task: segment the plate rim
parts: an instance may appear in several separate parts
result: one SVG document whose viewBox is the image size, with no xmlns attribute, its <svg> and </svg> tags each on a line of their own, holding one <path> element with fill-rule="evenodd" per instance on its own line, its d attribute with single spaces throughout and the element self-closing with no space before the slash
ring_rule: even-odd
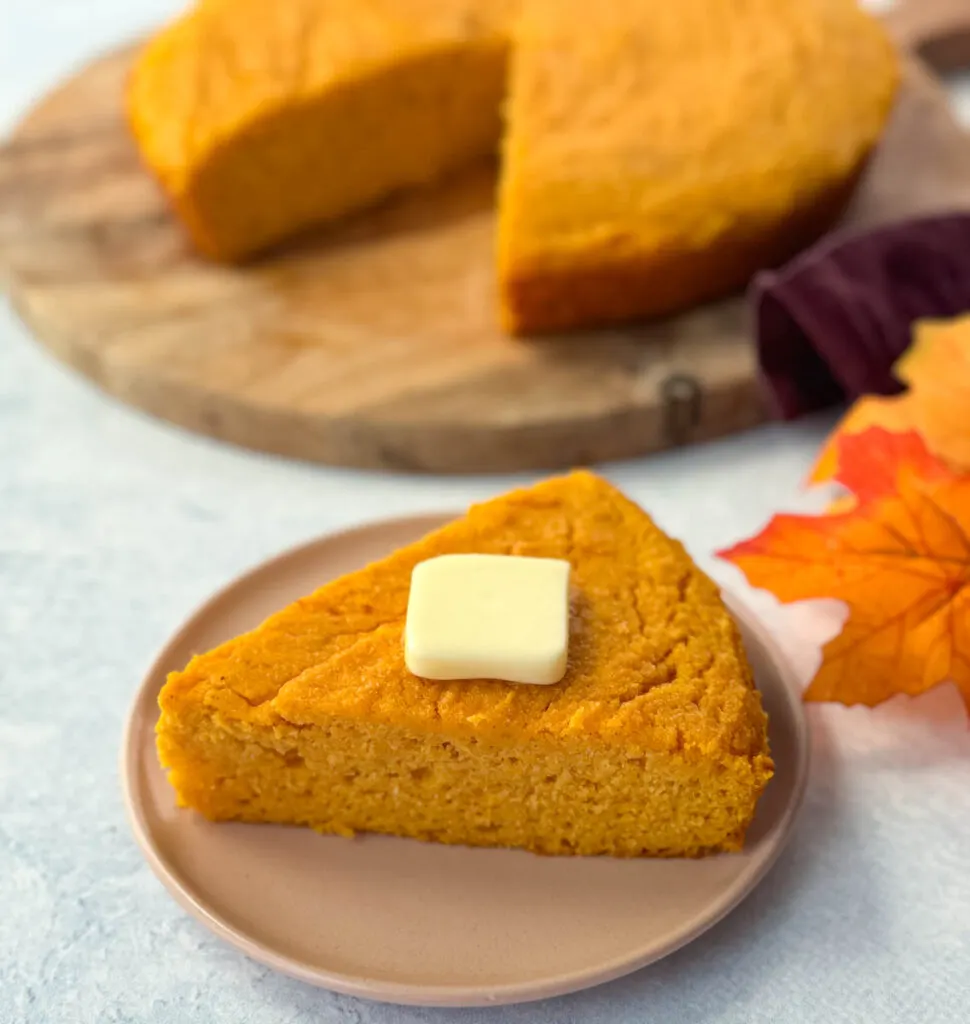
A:
<svg viewBox="0 0 970 1024">
<path fill-rule="evenodd" d="M 157 704 L 157 678 L 163 674 L 171 652 L 199 620 L 252 580 L 322 545 L 349 542 L 383 528 L 414 525 L 416 532 L 431 530 L 462 513 L 440 512 L 405 513 L 331 531 L 290 546 L 240 572 L 192 609 L 161 646 L 142 675 L 125 716 L 119 760 L 120 781 L 126 817 L 139 850 L 152 871 L 180 907 L 245 956 L 295 980 L 344 995 L 381 1003 L 427 1007 L 479 1007 L 517 1004 L 570 994 L 613 981 L 655 963 L 689 944 L 724 919 L 765 879 L 787 844 L 805 797 L 811 756 L 808 726 L 801 699 L 798 678 L 786 655 L 753 610 L 730 589 L 717 584 L 729 611 L 758 643 L 777 678 L 795 730 L 794 777 L 791 795 L 769 840 L 767 852 L 755 869 L 735 880 L 715 904 L 713 912 L 702 915 L 659 954 L 638 950 L 597 966 L 532 981 L 490 985 L 446 986 L 377 980 L 320 967 L 280 953 L 226 921 L 200 901 L 158 848 L 136 793 L 140 747 L 135 741 L 140 707 L 147 698 Z"/>
</svg>

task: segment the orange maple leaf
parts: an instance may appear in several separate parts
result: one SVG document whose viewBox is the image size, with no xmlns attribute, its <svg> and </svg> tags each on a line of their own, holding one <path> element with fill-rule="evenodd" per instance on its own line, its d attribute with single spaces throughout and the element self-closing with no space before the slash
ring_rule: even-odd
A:
<svg viewBox="0 0 970 1024">
<path fill-rule="evenodd" d="M 824 483 L 837 476 L 837 441 L 840 436 L 860 433 L 874 426 L 881 426 L 894 432 L 916 430 L 924 437 L 931 451 L 956 468 L 970 468 L 970 347 L 970 315 L 951 320 L 918 322 L 915 327 L 913 345 L 894 366 L 894 374 L 910 388 L 905 394 L 892 397 L 866 396 L 855 403 L 827 440 L 809 477 L 809 483 Z"/>
<path fill-rule="evenodd" d="M 849 604 L 849 615 L 841 633 L 824 647 L 822 665 L 804 695 L 807 700 L 875 705 L 899 693 L 917 695 L 948 679 L 956 683 L 970 711 L 970 475 L 958 474 L 933 455 L 916 432 L 895 434 L 878 427 L 837 437 L 837 480 L 853 493 L 857 503 L 849 512 L 820 516 L 778 515 L 760 535 L 718 554 L 741 568 L 752 585 L 772 591 L 783 603 L 815 598 L 837 598 Z"/>
<path fill-rule="evenodd" d="M 970 332 L 970 315 L 948 321 L 926 321 L 917 325 L 914 344 L 895 365 L 894 374 L 910 388 L 906 396 L 913 405 L 915 425 L 926 441 L 931 451 L 955 467 L 970 468 Z"/>
</svg>

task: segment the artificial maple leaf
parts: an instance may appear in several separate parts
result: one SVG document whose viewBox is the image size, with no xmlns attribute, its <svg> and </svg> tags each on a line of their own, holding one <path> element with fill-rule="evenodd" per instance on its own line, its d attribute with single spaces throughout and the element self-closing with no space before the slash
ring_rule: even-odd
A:
<svg viewBox="0 0 970 1024">
<path fill-rule="evenodd" d="M 893 368 L 894 375 L 910 388 L 905 394 L 891 397 L 866 396 L 854 404 L 827 440 L 809 476 L 809 483 L 823 483 L 835 478 L 837 469 L 837 440 L 841 435 L 856 434 L 877 425 L 896 433 L 915 429 L 924 437 L 931 451 L 955 467 L 970 468 L 970 349 L 970 314 L 953 320 L 918 322 L 914 329 L 914 343 Z"/>
<path fill-rule="evenodd" d="M 866 396 L 856 401 L 828 437 L 808 478 L 810 484 L 826 483 L 836 476 L 838 468 L 838 439 L 845 435 L 857 434 L 875 426 L 880 426 L 897 434 L 916 429 L 913 406 L 908 394 L 889 397 Z"/>
<path fill-rule="evenodd" d="M 824 647 L 822 665 L 805 693 L 806 700 L 875 705 L 901 692 L 914 696 L 952 678 L 970 710 L 970 475 L 958 474 L 931 454 L 916 432 L 893 434 L 880 427 L 841 436 L 836 439 L 838 468 L 836 479 L 854 494 L 857 504 L 844 514 L 816 516 L 777 515 L 761 534 L 719 554 L 743 570 L 751 585 L 771 590 L 783 603 L 815 598 L 836 598 L 847 602 L 850 612 L 841 633 Z"/>
<path fill-rule="evenodd" d="M 910 388 L 907 397 L 913 406 L 915 424 L 932 452 L 955 467 L 970 468 L 970 332 L 970 315 L 948 321 L 928 321 L 917 324 L 914 344 L 895 365 L 894 374 Z"/>
</svg>

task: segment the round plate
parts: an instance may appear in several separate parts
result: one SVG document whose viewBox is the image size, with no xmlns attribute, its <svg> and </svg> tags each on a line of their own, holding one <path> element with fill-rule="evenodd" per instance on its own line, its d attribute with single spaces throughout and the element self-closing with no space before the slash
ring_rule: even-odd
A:
<svg viewBox="0 0 970 1024">
<path fill-rule="evenodd" d="M 770 719 L 770 738 L 777 772 L 760 803 L 744 853 L 689 860 L 543 857 L 520 851 L 446 846 L 372 834 L 349 840 L 291 827 L 208 822 L 194 812 L 176 809 L 173 793 L 156 759 L 154 740 L 158 694 L 168 671 L 182 668 L 192 655 L 251 628 L 286 603 L 419 537 L 444 521 L 436 516 L 394 520 L 323 538 L 279 556 L 236 581 L 197 611 L 163 650 L 140 687 L 127 724 L 121 763 L 125 797 L 135 836 L 154 871 L 184 908 L 249 956 L 304 981 L 349 994 L 388 1002 L 459 1006 L 517 1002 L 563 994 L 618 977 L 661 958 L 699 935 L 731 910 L 765 874 L 788 837 L 806 780 L 808 742 L 795 680 L 772 642 L 735 601 L 728 601 L 740 625 Z"/>
</svg>

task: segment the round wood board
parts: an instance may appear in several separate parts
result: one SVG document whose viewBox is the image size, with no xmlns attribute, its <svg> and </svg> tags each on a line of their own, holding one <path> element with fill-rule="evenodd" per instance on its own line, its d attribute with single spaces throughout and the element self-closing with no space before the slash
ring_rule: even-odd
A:
<svg viewBox="0 0 970 1024">
<path fill-rule="evenodd" d="M 508 339 L 495 324 L 493 271 L 493 168 L 476 167 L 431 190 L 414 192 L 242 269 L 211 265 L 193 255 L 152 179 L 142 168 L 122 117 L 122 89 L 133 51 L 128 48 L 90 65 L 36 106 L 0 151 L 0 274 L 20 314 L 43 344 L 116 397 L 187 428 L 257 449 L 334 464 L 431 472 L 507 471 L 561 467 L 640 454 L 749 427 L 767 416 L 744 301 L 739 297 L 651 325 L 538 341 Z M 955 123 L 942 86 L 914 58 L 889 130 L 844 223 L 855 228 L 970 205 L 970 137 Z M 905 42 L 922 44 L 948 35 L 926 15 L 896 23 Z M 918 10 L 956 15 L 964 0 L 932 0 Z"/>
</svg>

